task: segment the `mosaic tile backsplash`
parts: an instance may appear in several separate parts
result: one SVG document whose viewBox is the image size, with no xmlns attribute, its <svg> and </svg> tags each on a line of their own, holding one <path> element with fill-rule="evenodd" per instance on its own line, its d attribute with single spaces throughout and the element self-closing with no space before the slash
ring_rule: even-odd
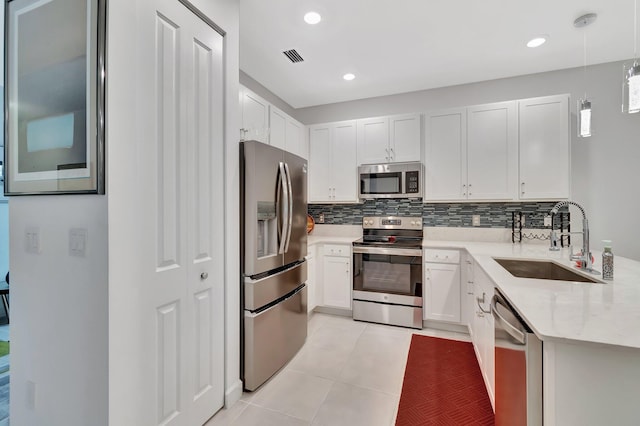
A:
<svg viewBox="0 0 640 426">
<path fill-rule="evenodd" d="M 526 228 L 539 229 L 544 228 L 544 219 L 556 202 L 536 202 L 520 203 L 516 202 L 502 203 L 432 203 L 423 204 L 422 200 L 399 199 L 380 199 L 376 200 L 367 200 L 360 204 L 308 204 L 308 212 L 318 224 L 320 214 L 324 213 L 324 224 L 361 225 L 363 216 L 380 216 L 384 215 L 405 216 L 417 216 L 422 215 L 424 226 L 453 227 L 472 227 L 472 215 L 480 215 L 480 227 L 491 228 L 512 228 L 512 213 L 520 211 L 525 215 Z"/>
</svg>

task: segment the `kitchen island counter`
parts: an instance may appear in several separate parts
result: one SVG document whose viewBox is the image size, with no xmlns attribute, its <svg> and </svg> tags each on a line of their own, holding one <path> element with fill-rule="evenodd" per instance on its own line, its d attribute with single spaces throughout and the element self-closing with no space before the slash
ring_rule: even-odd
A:
<svg viewBox="0 0 640 426">
<path fill-rule="evenodd" d="M 548 245 L 452 241 L 438 241 L 425 239 L 422 246 L 426 248 L 454 248 L 466 250 L 486 273 L 541 340 L 611 345 L 640 350 L 640 262 L 619 256 L 614 259 L 614 281 L 602 281 L 602 275 L 587 274 L 574 267 L 574 262 L 569 261 L 569 248 L 564 248 L 559 251 L 549 251 Z M 494 258 L 551 260 L 586 276 L 602 282 L 596 283 L 573 282 L 515 277 L 496 262 Z M 593 251 L 596 269 L 601 270 L 601 252 Z"/>
</svg>

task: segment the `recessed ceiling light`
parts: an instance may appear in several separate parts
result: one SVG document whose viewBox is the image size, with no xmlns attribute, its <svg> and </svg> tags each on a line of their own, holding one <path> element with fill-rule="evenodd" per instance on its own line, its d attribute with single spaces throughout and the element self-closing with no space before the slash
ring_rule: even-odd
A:
<svg viewBox="0 0 640 426">
<path fill-rule="evenodd" d="M 532 39 L 527 43 L 527 47 L 533 48 L 538 47 L 545 43 L 547 40 L 547 36 L 539 36 Z"/>
<path fill-rule="evenodd" d="M 305 14 L 304 17 L 305 22 L 311 25 L 314 25 L 320 22 L 322 18 L 320 14 L 316 12 L 312 11 Z"/>
<path fill-rule="evenodd" d="M 355 77 L 355 75 L 351 73 L 348 73 L 343 76 L 344 81 L 345 80 L 350 81 L 354 79 Z"/>
</svg>

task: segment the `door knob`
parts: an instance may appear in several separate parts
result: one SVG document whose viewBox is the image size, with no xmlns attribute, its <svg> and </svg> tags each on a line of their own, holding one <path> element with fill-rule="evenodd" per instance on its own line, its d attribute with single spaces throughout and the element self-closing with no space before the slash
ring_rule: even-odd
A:
<svg viewBox="0 0 640 426">
<path fill-rule="evenodd" d="M 207 272 L 203 272 L 200 274 L 200 278 L 203 280 L 206 280 L 208 278 L 208 274 Z"/>
</svg>

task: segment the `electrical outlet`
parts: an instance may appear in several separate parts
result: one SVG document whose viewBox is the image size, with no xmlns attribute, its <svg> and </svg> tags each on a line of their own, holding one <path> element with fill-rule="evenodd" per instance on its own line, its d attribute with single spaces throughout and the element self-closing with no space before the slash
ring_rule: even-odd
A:
<svg viewBox="0 0 640 426">
<path fill-rule="evenodd" d="M 325 222 L 325 218 L 324 213 L 320 213 L 318 217 L 318 223 L 322 224 L 323 223 Z"/>
<path fill-rule="evenodd" d="M 550 217 L 549 215 L 544 217 L 544 226 L 547 227 L 551 227 L 552 223 L 551 219 L 551 215 Z"/>
<path fill-rule="evenodd" d="M 27 408 L 31 410 L 35 410 L 36 406 L 36 383 L 32 381 L 27 381 L 26 392 L 27 390 L 26 400 L 27 398 Z"/>
<path fill-rule="evenodd" d="M 480 215 L 473 215 L 472 218 L 472 226 L 480 226 Z"/>
<path fill-rule="evenodd" d="M 523 214 L 521 217 L 521 226 L 524 228 L 526 224 L 526 216 Z"/>
</svg>

